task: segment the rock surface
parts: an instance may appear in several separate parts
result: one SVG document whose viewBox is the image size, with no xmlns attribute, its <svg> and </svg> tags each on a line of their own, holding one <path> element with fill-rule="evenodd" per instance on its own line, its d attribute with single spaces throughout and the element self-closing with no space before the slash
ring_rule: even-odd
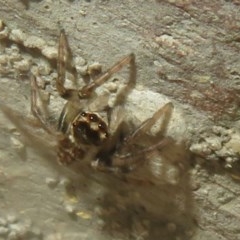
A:
<svg viewBox="0 0 240 240">
<path fill-rule="evenodd" d="M 240 63 L 239 54 L 240 1 L 169 1 L 139 1 L 127 0 L 123 2 L 97 0 L 87 1 L 18 0 L 8 1 L 0 0 L 1 5 L 0 38 L 0 100 L 26 117 L 32 118 L 30 111 L 30 72 L 37 76 L 37 81 L 45 101 L 49 103 L 54 116 L 58 116 L 61 110 L 63 101 L 58 95 L 55 88 L 56 70 L 57 44 L 60 28 L 65 29 L 79 76 L 82 76 L 81 82 L 91 69 L 106 69 L 131 52 L 135 52 L 137 65 L 137 86 L 129 96 L 125 106 L 126 117 L 138 125 L 169 101 L 174 103 L 174 110 L 167 128 L 167 134 L 177 142 L 163 150 L 163 158 L 152 160 L 152 173 L 159 181 L 156 186 L 136 184 L 120 181 L 113 176 L 107 176 L 98 173 L 87 176 L 66 171 L 56 164 L 54 159 L 48 159 L 41 153 L 27 148 L 20 140 L 20 134 L 14 125 L 0 113 L 0 185 L 0 239 L 42 239 L 46 240 L 85 239 L 136 239 L 141 240 L 154 239 L 207 239 L 211 240 L 220 239 L 240 239 L 240 218 L 239 161 L 240 157 L 239 96 Z M 128 75 L 126 71 L 117 74 L 118 79 L 109 83 L 102 91 L 114 97 L 117 90 L 121 84 L 121 78 L 126 79 Z M 73 74 L 68 74 L 66 84 L 72 85 Z M 36 129 L 36 134 L 45 134 Z M 144 168 L 139 173 L 144 175 Z"/>
</svg>

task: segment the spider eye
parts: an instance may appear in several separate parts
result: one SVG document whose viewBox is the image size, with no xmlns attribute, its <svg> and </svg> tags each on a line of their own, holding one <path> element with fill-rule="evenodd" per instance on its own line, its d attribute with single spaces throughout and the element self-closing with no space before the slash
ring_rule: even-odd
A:
<svg viewBox="0 0 240 240">
<path fill-rule="evenodd" d="M 86 112 L 82 112 L 81 115 L 82 117 L 86 117 L 87 113 L 86 115 Z"/>
<path fill-rule="evenodd" d="M 99 123 L 98 125 L 99 129 L 104 130 L 106 129 L 106 125 L 102 123 Z"/>
<path fill-rule="evenodd" d="M 99 121 L 98 120 L 98 117 L 94 114 L 90 114 L 89 117 L 90 121 L 95 122 Z"/>
</svg>

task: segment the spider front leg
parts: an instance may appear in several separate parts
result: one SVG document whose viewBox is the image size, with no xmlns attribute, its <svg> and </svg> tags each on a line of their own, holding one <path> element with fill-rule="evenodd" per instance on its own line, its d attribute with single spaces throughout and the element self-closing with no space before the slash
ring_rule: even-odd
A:
<svg viewBox="0 0 240 240">
<path fill-rule="evenodd" d="M 129 81 L 125 89 L 124 90 L 125 93 L 123 94 L 125 95 L 135 86 L 136 82 L 136 72 L 135 55 L 132 53 L 122 59 L 114 65 L 109 69 L 93 82 L 85 86 L 81 89 L 79 90 L 79 94 L 80 98 L 86 98 L 90 97 L 93 91 L 98 87 L 105 83 L 111 76 L 119 71 L 125 66 L 129 64 L 130 66 L 130 72 Z M 119 99 L 121 98 L 119 97 L 118 97 Z"/>
<path fill-rule="evenodd" d="M 68 89 L 64 86 L 66 75 L 66 70 L 67 66 L 73 68 L 72 64 L 71 63 L 72 56 L 70 48 L 67 39 L 66 35 L 64 30 L 62 29 L 60 32 L 59 42 L 58 49 L 57 69 L 58 77 L 57 75 L 56 86 L 57 90 L 60 96 L 68 100 L 69 99 L 77 99 L 78 97 L 78 91 L 74 89 Z"/>
<path fill-rule="evenodd" d="M 167 127 L 171 117 L 174 106 L 173 105 L 170 101 L 169 103 L 165 104 L 164 106 L 154 113 L 152 117 L 146 120 L 130 135 L 126 138 L 125 143 L 129 145 L 129 144 L 134 143 L 136 139 L 141 138 L 142 135 L 148 133 L 146 132 L 150 131 L 154 124 L 162 117 L 163 119 L 161 124 L 160 129 L 157 134 L 158 136 L 162 135 L 163 136 L 165 134 L 166 130 Z"/>
<path fill-rule="evenodd" d="M 112 75 L 119 71 L 125 66 L 129 64 L 130 66 L 130 73 L 128 85 L 125 88 L 120 95 L 124 95 L 128 93 L 130 89 L 134 87 L 136 82 L 136 74 L 135 55 L 132 53 L 125 57 L 114 65 L 99 77 L 89 84 L 88 84 L 79 90 L 71 89 L 66 89 L 64 85 L 66 74 L 66 67 L 70 65 L 69 62 L 71 53 L 66 36 L 64 30 L 61 30 L 59 40 L 58 52 L 57 69 L 58 75 L 56 85 L 57 90 L 62 97 L 66 99 L 75 99 L 79 98 L 82 99 L 86 99 L 90 97 L 96 88 L 100 86 L 106 82 Z M 118 96 L 117 102 L 121 102 L 121 96 Z"/>
</svg>

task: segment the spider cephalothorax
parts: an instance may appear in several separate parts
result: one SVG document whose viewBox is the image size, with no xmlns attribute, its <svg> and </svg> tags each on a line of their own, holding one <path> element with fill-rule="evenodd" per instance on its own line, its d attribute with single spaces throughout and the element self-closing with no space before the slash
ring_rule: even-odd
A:
<svg viewBox="0 0 240 240">
<path fill-rule="evenodd" d="M 108 135 L 108 129 L 106 124 L 97 113 L 87 112 L 82 112 L 76 116 L 71 125 L 71 133 L 75 141 L 79 143 L 96 145 L 97 146 L 101 144 L 107 139 Z"/>
</svg>

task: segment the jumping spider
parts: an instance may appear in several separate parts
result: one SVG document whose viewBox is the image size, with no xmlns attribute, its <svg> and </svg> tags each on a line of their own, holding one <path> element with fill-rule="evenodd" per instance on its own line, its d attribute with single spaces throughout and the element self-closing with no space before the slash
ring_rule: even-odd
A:
<svg viewBox="0 0 240 240">
<path fill-rule="evenodd" d="M 36 79 L 33 75 L 31 81 L 31 111 L 41 126 L 48 134 L 57 138 L 56 149 L 57 147 L 58 162 L 63 165 L 71 165 L 75 163 L 84 164 L 98 170 L 114 172 L 128 172 L 145 163 L 153 151 L 160 149 L 169 142 L 169 138 L 159 138 L 162 133 L 161 129 L 155 137 L 151 137 L 149 133 L 154 124 L 161 118 L 169 118 L 173 107 L 172 103 L 168 103 L 154 113 L 152 117 L 146 120 L 134 130 L 129 131 L 129 124 L 124 121 L 124 102 L 128 93 L 135 86 L 136 78 L 136 74 L 135 55 L 132 53 L 123 58 L 104 73 L 86 85 L 79 89 L 69 89 L 65 87 L 65 79 L 67 68 L 70 65 L 69 60 L 70 51 L 65 33 L 62 29 L 60 34 L 58 51 L 57 68 L 58 76 L 56 80 L 56 88 L 60 96 L 67 101 L 60 115 L 57 130 L 47 122 L 48 116 L 48 111 L 46 106 L 42 102 Z M 108 104 L 95 94 L 95 90 L 107 81 L 117 72 L 127 65 L 130 66 L 129 80 L 125 86 L 119 93 L 113 107 L 108 106 Z M 22 124 L 17 123 L 6 106 L 2 106 L 2 110 L 11 120 L 22 128 Z M 97 109 L 91 106 L 97 102 Z M 40 108 L 38 102 L 41 102 L 42 108 Z"/>
</svg>

